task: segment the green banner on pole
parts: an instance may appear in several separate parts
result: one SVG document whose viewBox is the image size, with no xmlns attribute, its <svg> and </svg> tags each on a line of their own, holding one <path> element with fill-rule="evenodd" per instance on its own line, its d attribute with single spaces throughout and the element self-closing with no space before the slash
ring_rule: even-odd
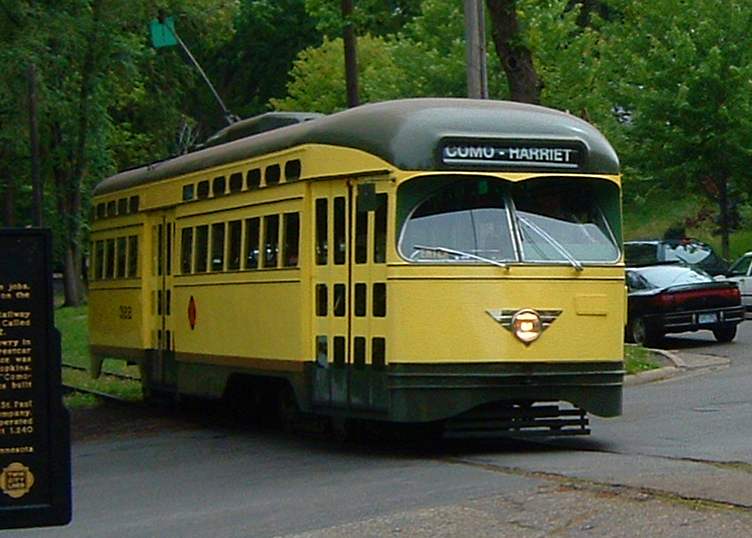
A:
<svg viewBox="0 0 752 538">
<path fill-rule="evenodd" d="M 150 34 L 152 45 L 156 48 L 174 46 L 178 44 L 176 37 L 173 17 L 165 17 L 162 22 L 156 19 L 152 20 L 150 23 Z"/>
</svg>

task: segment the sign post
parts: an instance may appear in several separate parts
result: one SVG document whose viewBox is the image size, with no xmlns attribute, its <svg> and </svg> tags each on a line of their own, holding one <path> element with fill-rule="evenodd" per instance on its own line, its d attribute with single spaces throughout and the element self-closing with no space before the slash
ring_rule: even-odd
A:
<svg viewBox="0 0 752 538">
<path fill-rule="evenodd" d="M 46 229 L 0 229 L 0 529 L 65 525 L 71 521 L 71 506 L 69 418 L 62 401 L 60 369 L 60 337 L 53 324 L 51 258 L 51 234 Z"/>
</svg>

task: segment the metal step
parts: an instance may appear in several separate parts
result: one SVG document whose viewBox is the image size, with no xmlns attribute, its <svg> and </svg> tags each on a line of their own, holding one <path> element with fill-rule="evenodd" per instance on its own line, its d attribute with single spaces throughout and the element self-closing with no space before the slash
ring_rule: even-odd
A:
<svg viewBox="0 0 752 538">
<path fill-rule="evenodd" d="M 446 421 L 444 436 L 450 438 L 537 437 L 586 435 L 590 434 L 589 421 L 584 410 L 567 405 L 563 407 L 558 404 L 523 404 L 497 403 L 476 408 Z"/>
</svg>

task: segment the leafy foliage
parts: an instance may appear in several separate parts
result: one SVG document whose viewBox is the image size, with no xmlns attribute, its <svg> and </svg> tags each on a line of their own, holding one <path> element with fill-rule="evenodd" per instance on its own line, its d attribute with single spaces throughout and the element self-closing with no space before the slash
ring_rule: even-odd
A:
<svg viewBox="0 0 752 538">
<path fill-rule="evenodd" d="M 629 111 L 629 121 L 622 126 L 625 139 L 622 154 L 637 176 L 668 186 L 677 193 L 688 190 L 702 193 L 719 204 L 719 214 L 727 213 L 734 194 L 750 188 L 747 172 L 752 154 L 752 51 L 748 45 L 748 30 L 752 21 L 752 6 L 742 0 L 701 0 L 677 3 L 669 0 L 655 0 L 638 2 L 623 2 L 619 7 L 622 16 L 618 22 L 609 25 L 610 38 L 606 51 L 607 79 L 611 81 L 603 91 L 615 103 Z M 723 233 L 728 234 L 728 218 Z M 726 234 L 724 250 L 728 248 Z"/>
</svg>

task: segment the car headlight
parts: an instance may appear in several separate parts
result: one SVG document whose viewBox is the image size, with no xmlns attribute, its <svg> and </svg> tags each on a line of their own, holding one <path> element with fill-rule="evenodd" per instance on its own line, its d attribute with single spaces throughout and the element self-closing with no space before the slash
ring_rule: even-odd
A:
<svg viewBox="0 0 752 538">
<path fill-rule="evenodd" d="M 535 310 L 528 309 L 518 311 L 513 317 L 512 322 L 512 331 L 516 338 L 525 344 L 529 344 L 537 339 L 543 331 L 542 323 L 539 315 Z"/>
</svg>

